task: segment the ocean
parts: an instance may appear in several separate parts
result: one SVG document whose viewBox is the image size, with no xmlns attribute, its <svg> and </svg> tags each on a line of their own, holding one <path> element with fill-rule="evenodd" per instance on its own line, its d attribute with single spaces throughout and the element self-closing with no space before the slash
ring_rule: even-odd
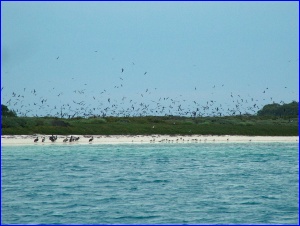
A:
<svg viewBox="0 0 300 226">
<path fill-rule="evenodd" d="M 2 224 L 298 224 L 299 220 L 299 176 L 298 143 L 186 143 L 184 144 L 147 144 L 61 145 L 3 146 L 1 154 L 2 160 L 2 189 L 1 198 Z"/>
</svg>

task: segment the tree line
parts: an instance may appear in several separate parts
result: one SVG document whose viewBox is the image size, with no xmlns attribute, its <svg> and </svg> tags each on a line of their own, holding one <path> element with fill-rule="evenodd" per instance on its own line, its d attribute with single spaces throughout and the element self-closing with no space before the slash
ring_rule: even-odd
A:
<svg viewBox="0 0 300 226">
<path fill-rule="evenodd" d="M 287 104 L 283 104 L 281 105 L 277 103 L 269 104 L 265 105 L 262 109 L 257 112 L 257 115 L 260 116 L 276 116 L 280 117 L 289 116 L 298 116 L 298 113 L 299 103 L 295 101 L 292 102 Z"/>
</svg>

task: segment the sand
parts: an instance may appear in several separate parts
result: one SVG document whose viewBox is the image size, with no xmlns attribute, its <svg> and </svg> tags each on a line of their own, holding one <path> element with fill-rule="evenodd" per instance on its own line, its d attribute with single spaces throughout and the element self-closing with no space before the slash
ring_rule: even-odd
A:
<svg viewBox="0 0 300 226">
<path fill-rule="evenodd" d="M 300 137 L 296 136 L 231 136 L 227 135 L 223 136 L 201 135 L 192 135 L 188 136 L 176 135 L 172 136 L 168 135 L 113 135 L 108 136 L 102 135 L 93 135 L 93 142 L 88 142 L 92 135 L 72 135 L 74 137 L 80 137 L 78 141 L 69 142 L 70 136 L 57 135 L 57 139 L 54 143 L 49 139 L 50 135 L 36 134 L 34 135 L 1 135 L 1 146 L 26 145 L 72 145 L 81 144 L 79 145 L 88 144 L 124 144 L 161 143 L 239 143 L 262 142 L 289 142 L 298 143 Z M 62 142 L 66 137 L 68 138 L 68 142 Z M 34 139 L 38 137 L 40 139 L 36 142 L 34 142 Z M 41 142 L 43 137 L 45 137 L 45 141 Z"/>
</svg>

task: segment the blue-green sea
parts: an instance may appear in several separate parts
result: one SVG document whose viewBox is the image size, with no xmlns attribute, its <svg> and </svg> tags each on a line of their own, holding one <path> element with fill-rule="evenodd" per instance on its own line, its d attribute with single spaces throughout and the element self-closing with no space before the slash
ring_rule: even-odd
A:
<svg viewBox="0 0 300 226">
<path fill-rule="evenodd" d="M 298 188 L 299 180 L 298 143 L 247 143 L 197 144 L 153 144 L 81 145 L 15 146 L 3 146 L 1 154 L 2 183 L 1 218 L 2 224 L 298 224 L 299 217 Z"/>
</svg>

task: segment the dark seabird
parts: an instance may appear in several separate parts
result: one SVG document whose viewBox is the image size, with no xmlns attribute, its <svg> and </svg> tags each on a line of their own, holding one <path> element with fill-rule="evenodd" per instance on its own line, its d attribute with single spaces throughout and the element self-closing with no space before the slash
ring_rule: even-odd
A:
<svg viewBox="0 0 300 226">
<path fill-rule="evenodd" d="M 34 138 L 34 142 L 37 142 L 38 140 L 38 136 L 35 140 Z"/>
<path fill-rule="evenodd" d="M 89 139 L 89 142 L 93 141 L 93 135 L 92 138 Z"/>
</svg>

